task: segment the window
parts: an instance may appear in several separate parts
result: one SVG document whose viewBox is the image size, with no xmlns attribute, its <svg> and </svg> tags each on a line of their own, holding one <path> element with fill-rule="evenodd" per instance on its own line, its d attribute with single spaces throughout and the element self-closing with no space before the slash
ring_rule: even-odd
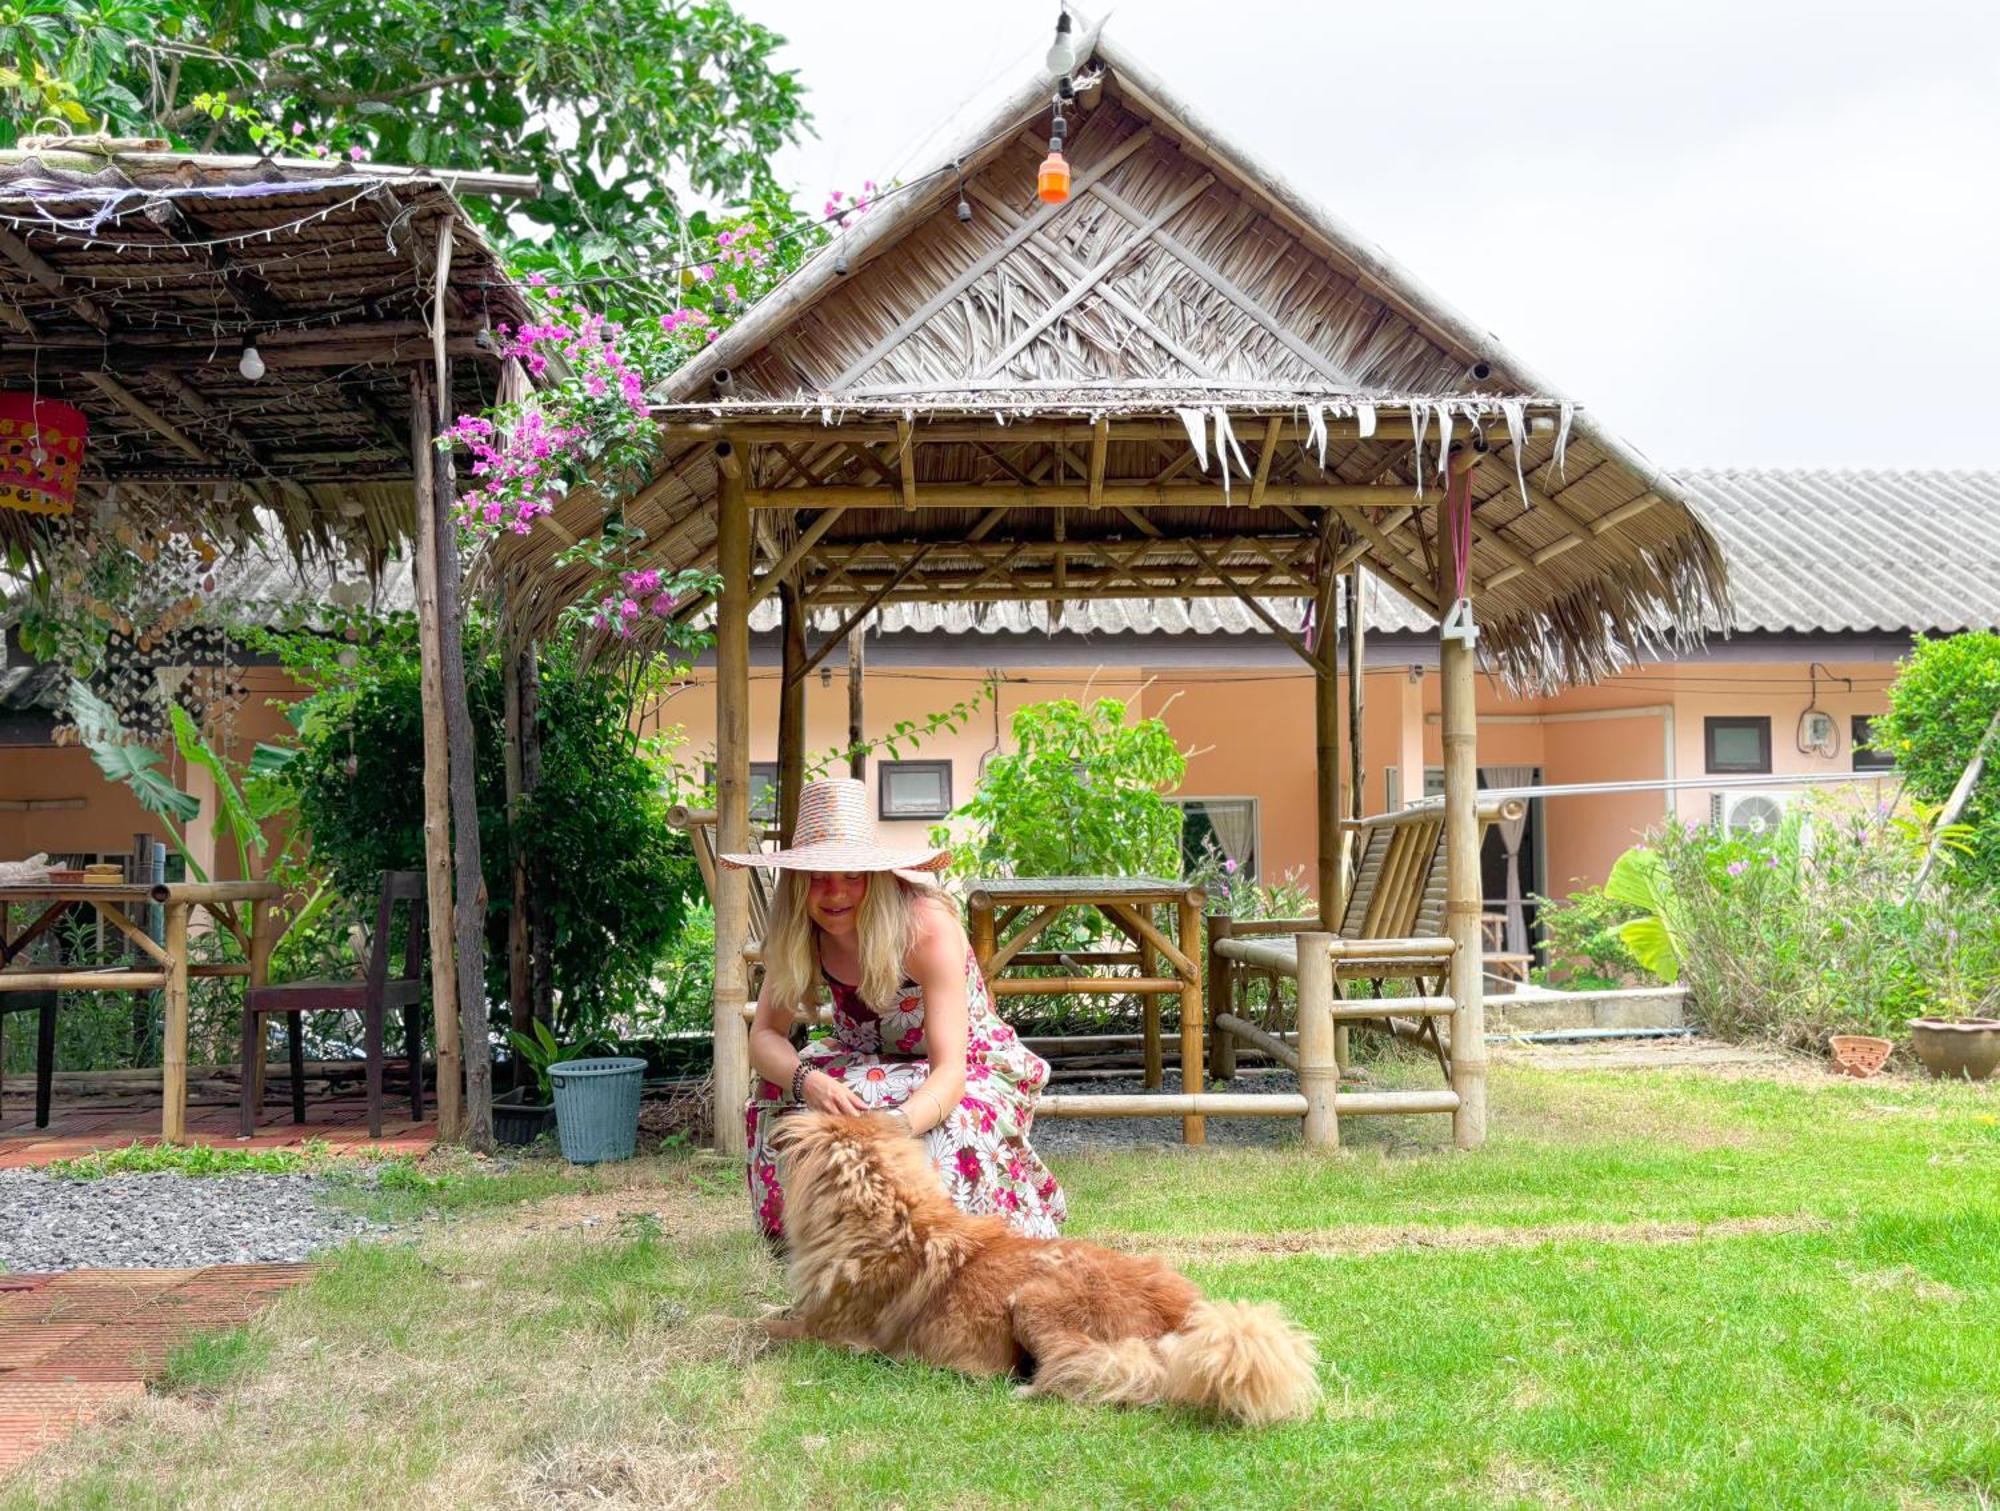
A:
<svg viewBox="0 0 2000 1511">
<path fill-rule="evenodd" d="M 879 762 L 879 808 L 882 819 L 940 819 L 948 816 L 952 808 L 952 763 L 947 760 L 910 760 Z"/>
<path fill-rule="evenodd" d="M 1424 771 L 1424 780 L 1423 795 L 1427 798 L 1443 797 L 1445 789 L 1444 767 L 1440 766 L 1425 766 Z"/>
<path fill-rule="evenodd" d="M 1173 800 L 1183 810 L 1182 853 L 1184 871 L 1191 871 L 1213 860 L 1217 864 L 1235 863 L 1235 874 L 1254 880 L 1260 875 L 1260 825 L 1257 799 L 1248 797 L 1205 797 Z"/>
<path fill-rule="evenodd" d="M 1704 720 L 1705 757 L 1706 771 L 1711 774 L 1769 774 L 1772 769 L 1771 719 L 1767 716 L 1711 716 Z"/>
<path fill-rule="evenodd" d="M 1851 725 L 1852 747 L 1852 769 L 1856 771 L 1895 770 L 1896 761 L 1889 752 L 1866 748 L 1872 737 L 1873 716 L 1853 715 Z"/>
<path fill-rule="evenodd" d="M 777 822 L 777 803 L 778 762 L 749 762 L 750 816 L 751 822 L 768 824 Z M 704 764 L 706 781 L 711 788 L 715 786 L 717 778 L 716 766 L 712 761 Z"/>
</svg>

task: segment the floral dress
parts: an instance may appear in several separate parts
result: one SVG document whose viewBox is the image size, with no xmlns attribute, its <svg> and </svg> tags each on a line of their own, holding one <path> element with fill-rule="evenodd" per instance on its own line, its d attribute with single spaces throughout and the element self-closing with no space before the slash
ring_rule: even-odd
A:
<svg viewBox="0 0 2000 1511">
<path fill-rule="evenodd" d="M 997 1016 L 975 957 L 968 949 L 965 968 L 968 1005 L 967 1090 L 947 1119 L 922 1137 L 953 1204 L 969 1214 L 1001 1214 L 1023 1235 L 1054 1238 L 1066 1214 L 1065 1194 L 1028 1142 L 1035 1101 L 1050 1071 Z M 840 1081 L 868 1107 L 885 1109 L 900 1106 L 931 1072 L 923 1051 L 925 1016 L 922 987 L 906 981 L 893 1008 L 879 1015 L 864 1004 L 856 988 L 827 976 L 833 999 L 832 1037 L 808 1043 L 802 1061 Z M 759 1079 L 747 1108 L 750 1196 L 761 1227 L 773 1239 L 782 1235 L 782 1195 L 769 1139 L 777 1118 L 790 1109 L 777 1085 Z"/>
</svg>

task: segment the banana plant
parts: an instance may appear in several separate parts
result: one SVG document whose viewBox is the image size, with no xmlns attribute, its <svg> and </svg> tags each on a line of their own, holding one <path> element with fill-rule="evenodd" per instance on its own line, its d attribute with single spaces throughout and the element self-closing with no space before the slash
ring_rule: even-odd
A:
<svg viewBox="0 0 2000 1511">
<path fill-rule="evenodd" d="M 1678 978 L 1682 962 L 1677 900 L 1664 860 L 1654 851 L 1642 846 L 1626 851 L 1614 865 L 1603 888 L 1606 896 L 1617 903 L 1640 910 L 1640 915 L 1618 926 L 1619 937 L 1641 967 L 1669 984 Z"/>
</svg>

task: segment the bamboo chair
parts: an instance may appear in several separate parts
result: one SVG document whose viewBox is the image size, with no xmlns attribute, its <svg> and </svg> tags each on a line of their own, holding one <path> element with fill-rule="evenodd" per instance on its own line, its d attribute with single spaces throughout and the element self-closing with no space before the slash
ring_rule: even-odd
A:
<svg viewBox="0 0 2000 1511">
<path fill-rule="evenodd" d="M 1339 1061 L 1345 1069 L 1345 1022 L 1377 1022 L 1394 1035 L 1430 1047 L 1450 1085 L 1452 1068 L 1437 1023 L 1457 1010 L 1445 992 L 1450 955 L 1435 944 L 1446 935 L 1445 821 L 1441 804 L 1343 822 L 1342 829 L 1360 836 L 1359 852 L 1336 938 L 1356 949 L 1333 962 L 1335 989 L 1345 1000 L 1347 983 L 1369 982 L 1375 997 L 1346 1000 Z M 1213 916 L 1209 920 L 1208 999 L 1217 1005 L 1211 1016 L 1211 1072 L 1223 1081 L 1234 1078 L 1236 1038 L 1255 1043 L 1277 1035 L 1277 981 L 1297 977 L 1296 936 L 1320 929 L 1318 919 L 1242 921 Z M 1261 1025 L 1237 1009 L 1252 979 L 1270 983 L 1269 1003 Z M 1490 826 L 1511 814 L 1519 799 L 1483 802 L 1478 811 L 1480 844 Z M 1387 998 L 1380 995 L 1388 981 L 1413 982 L 1415 998 Z M 1364 1012 L 1360 1004 L 1380 999 L 1380 1011 Z M 1257 1030 L 1256 1036 L 1232 1030 L 1232 1024 Z M 1231 941 L 1260 941 L 1251 950 Z"/>
<path fill-rule="evenodd" d="M 239 1126 L 242 1137 L 254 1136 L 256 1116 L 265 1101 L 261 1074 L 264 1018 L 268 1014 L 286 1014 L 294 1123 L 306 1122 L 302 1022 L 305 1012 L 354 1011 L 362 1014 L 370 1138 L 382 1137 L 385 1062 L 384 1023 L 389 1008 L 401 1009 L 413 1120 L 423 1121 L 423 1102 L 420 1006 L 426 985 L 423 975 L 426 928 L 424 880 L 422 872 L 383 872 L 366 977 L 361 980 L 306 980 L 246 989 L 241 1033 L 242 1079 Z M 408 905 L 408 930 L 402 972 L 393 978 L 389 974 L 394 908 L 399 904 Z"/>
</svg>

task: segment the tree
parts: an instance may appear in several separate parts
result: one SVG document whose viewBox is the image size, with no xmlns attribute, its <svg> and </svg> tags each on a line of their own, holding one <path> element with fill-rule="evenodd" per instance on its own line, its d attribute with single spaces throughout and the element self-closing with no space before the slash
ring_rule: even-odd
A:
<svg viewBox="0 0 2000 1511">
<path fill-rule="evenodd" d="M 1893 758 L 1915 797 L 1934 806 L 1945 803 L 1978 749 L 2000 705 L 2000 634 L 1970 631 L 1942 639 L 1919 639 L 1888 692 L 1889 711 L 1873 723 L 1870 744 Z M 2000 763 L 1990 752 L 1986 767 L 1958 821 L 1967 827 L 1966 851 L 1949 871 L 1956 884 L 2000 886 Z"/>
<path fill-rule="evenodd" d="M 705 241 L 707 217 L 687 210 L 682 195 L 742 205 L 790 206 L 769 169 L 769 157 L 806 127 L 802 88 L 793 73 L 771 65 L 782 38 L 719 0 L 600 0 L 586 7 L 550 0 L 313 0 L 285 7 L 231 0 L 16 0 L 0 6 L 0 146 L 52 127 L 162 136 L 183 147 L 209 151 L 316 151 L 442 168 L 486 167 L 537 176 L 543 194 L 522 205 L 467 204 L 523 266 L 545 266 L 568 278 L 592 269 L 643 276 L 675 261 L 682 240 Z M 529 234 L 516 236 L 507 217 L 525 218 Z"/>
</svg>

